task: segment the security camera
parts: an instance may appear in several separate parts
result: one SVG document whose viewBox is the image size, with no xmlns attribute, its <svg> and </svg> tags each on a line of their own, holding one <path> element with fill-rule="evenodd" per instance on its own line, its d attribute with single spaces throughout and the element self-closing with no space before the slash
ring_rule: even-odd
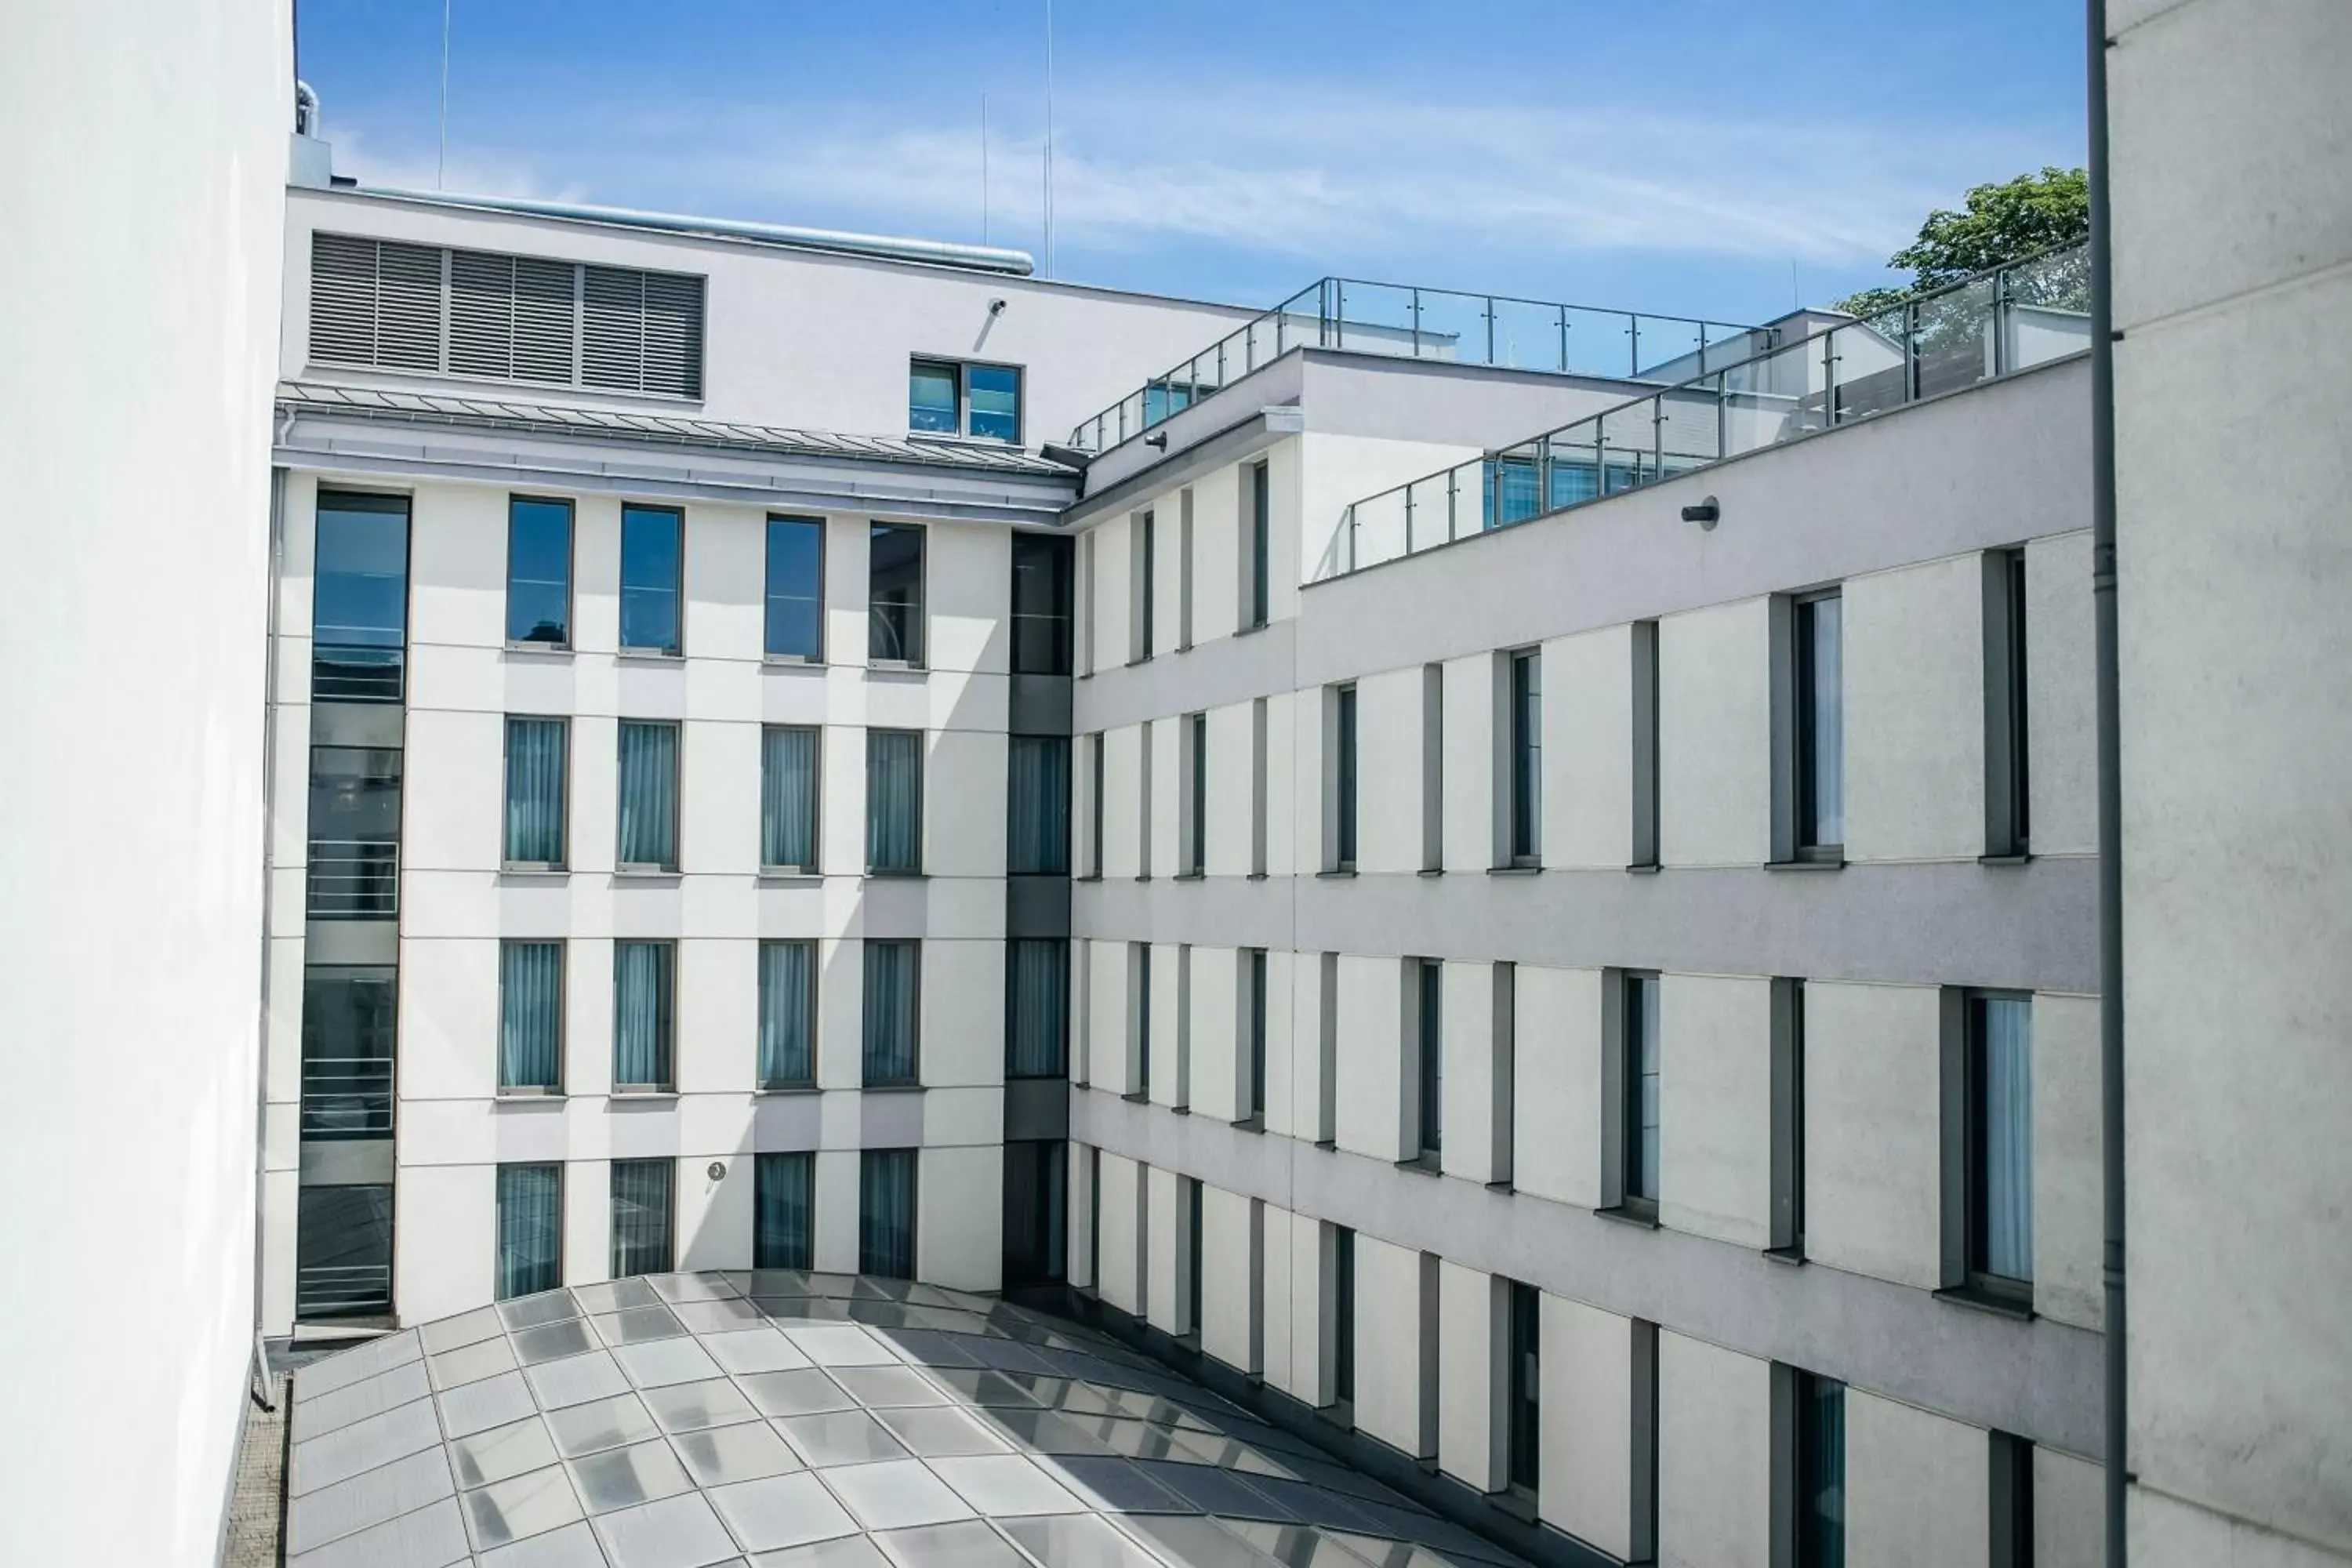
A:
<svg viewBox="0 0 2352 1568">
<path fill-rule="evenodd" d="M 988 308 L 989 314 L 992 317 L 1002 313 L 1006 307 L 1008 301 L 1003 298 L 993 298 L 989 301 Z"/>
</svg>

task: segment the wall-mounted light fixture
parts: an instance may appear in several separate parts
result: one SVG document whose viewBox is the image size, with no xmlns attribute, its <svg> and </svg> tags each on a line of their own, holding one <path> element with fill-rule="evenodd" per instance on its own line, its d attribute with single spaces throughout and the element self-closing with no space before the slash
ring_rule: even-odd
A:
<svg viewBox="0 0 2352 1568">
<path fill-rule="evenodd" d="M 1717 498 L 1710 495 L 1698 503 L 1685 506 L 1680 510 L 1683 521 L 1698 523 L 1704 531 L 1712 531 L 1720 520 L 1720 506 Z"/>
<path fill-rule="evenodd" d="M 1146 445 L 1165 451 L 1168 444 L 1168 437 L 1166 431 L 1159 431 L 1147 435 L 1144 439 Z"/>
<path fill-rule="evenodd" d="M 722 1162 L 713 1161 L 708 1166 L 707 1173 L 709 1179 L 715 1182 L 723 1179 L 727 1173 L 727 1167 Z"/>
</svg>

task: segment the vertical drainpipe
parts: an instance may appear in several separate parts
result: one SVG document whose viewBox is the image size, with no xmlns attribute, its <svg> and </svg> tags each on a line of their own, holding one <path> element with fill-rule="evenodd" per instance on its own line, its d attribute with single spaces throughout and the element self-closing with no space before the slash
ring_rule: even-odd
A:
<svg viewBox="0 0 2352 1568">
<path fill-rule="evenodd" d="M 271 862 L 275 808 L 275 723 L 278 589 L 282 563 L 288 470 L 276 463 L 274 451 L 269 481 L 266 586 L 267 608 L 262 655 L 265 666 L 261 795 L 263 834 L 259 871 L 262 882 L 260 952 L 258 958 L 256 1181 L 256 1226 L 253 1258 L 255 1353 L 254 1382 L 267 1410 L 272 1390 L 261 1339 L 265 1312 L 267 1226 L 266 1187 L 271 979 L 272 889 Z M 271 415 L 273 437 L 281 444 L 288 430 L 274 406 Z"/>
<path fill-rule="evenodd" d="M 2105 1561 L 2109 1568 L 2126 1567 L 2127 1425 L 2126 1283 L 2125 1034 L 2116 541 L 2111 221 L 2105 0 L 2086 0 L 2086 71 L 2091 285 L 2092 462 L 2099 875 L 2104 1317 L 2106 1384 L 2105 1469 Z"/>
</svg>

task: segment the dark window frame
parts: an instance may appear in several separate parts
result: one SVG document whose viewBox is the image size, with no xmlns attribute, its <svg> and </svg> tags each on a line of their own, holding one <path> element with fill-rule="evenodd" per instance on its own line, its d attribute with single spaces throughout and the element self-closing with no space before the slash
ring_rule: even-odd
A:
<svg viewBox="0 0 2352 1568">
<path fill-rule="evenodd" d="M 919 877 L 923 875 L 928 776 L 928 732 L 924 731 L 869 727 L 866 731 L 865 874 L 868 877 Z M 913 737 L 915 780 L 912 808 L 912 860 L 906 864 L 882 864 L 876 856 L 877 808 L 874 742 L 877 737 Z"/>
<path fill-rule="evenodd" d="M 825 521 L 821 517 L 772 512 L 766 516 L 762 537 L 762 656 L 765 660 L 782 663 L 822 664 L 825 662 L 826 625 L 825 591 L 828 552 Z M 780 597 L 775 591 L 778 530 L 807 529 L 815 540 L 815 578 L 813 596 L 792 595 L 781 595 L 786 603 L 810 602 L 814 605 L 814 647 L 804 652 L 776 647 L 775 605 Z"/>
<path fill-rule="evenodd" d="M 822 948 L 816 938 L 761 938 L 754 942 L 756 1017 L 754 1043 L 755 1065 L 760 1066 L 758 1088 L 762 1091 L 811 1089 L 817 1087 L 817 1061 L 821 1023 Z M 803 1003 L 804 1025 L 810 1044 L 808 1074 L 802 1079 L 772 1079 L 764 1071 L 765 1053 L 758 1030 L 767 1016 L 768 967 L 764 957 L 768 948 L 798 946 L 809 950 L 807 994 Z"/>
<path fill-rule="evenodd" d="M 2032 1056 L 2031 993 L 1971 989 L 1962 995 L 1962 1103 L 1960 1108 L 1962 1178 L 1963 1286 L 1970 1294 L 2030 1310 L 2033 1297 L 2032 1239 L 2033 1215 L 2031 1158 L 2032 1137 L 2031 1105 Z M 2024 1006 L 2027 1019 L 2026 1053 L 2028 1097 L 2021 1133 L 2027 1151 L 2028 1276 L 2022 1279 L 1993 1272 L 1990 1267 L 1990 1215 L 1991 1207 L 1989 1110 L 1987 1005 L 1993 1003 Z"/>
<path fill-rule="evenodd" d="M 1262 460 L 1250 466 L 1251 482 L 1248 553 L 1251 574 L 1248 629 L 1260 629 L 1270 624 L 1271 521 L 1271 481 L 1269 462 Z"/>
<path fill-rule="evenodd" d="M 928 529 L 920 524 L 873 521 L 868 523 L 867 605 L 867 661 L 872 668 L 920 669 L 928 667 Z M 912 538 L 915 547 L 912 595 L 902 599 L 885 600 L 877 596 L 873 544 L 886 536 Z M 898 643 L 897 652 L 878 650 L 877 644 L 887 644 L 894 636 Z"/>
<path fill-rule="evenodd" d="M 564 1278 L 566 1203 L 569 1195 L 564 1161 L 513 1161 L 498 1163 L 494 1169 L 493 1256 L 494 1298 L 501 1301 L 560 1288 Z M 556 1194 L 556 1217 L 553 1255 L 544 1265 L 551 1273 L 546 1284 L 508 1294 L 499 1290 L 497 1281 L 499 1258 L 504 1247 L 505 1223 L 505 1174 L 509 1170 L 552 1171 Z"/>
<path fill-rule="evenodd" d="M 613 985 L 613 1092 L 618 1095 L 665 1095 L 675 1093 L 677 1065 L 677 940 L 670 938 L 627 938 L 616 940 Z M 619 1014 L 621 995 L 617 950 L 624 946 L 640 946 L 656 950 L 667 955 L 656 970 L 659 994 L 657 1053 L 662 1073 L 655 1079 L 646 1081 L 624 1080 L 619 1077 Z"/>
<path fill-rule="evenodd" d="M 682 658 L 686 598 L 684 559 L 686 549 L 685 512 L 683 507 L 625 501 L 622 507 L 617 595 L 621 632 L 616 653 L 625 657 Z M 631 590 L 627 574 L 627 534 L 632 517 L 666 517 L 671 521 L 675 532 L 672 569 L 674 580 L 670 589 L 673 639 L 665 644 L 626 642 L 627 605 Z M 635 592 L 658 591 L 641 588 Z"/>
<path fill-rule="evenodd" d="M 622 718 L 615 724 L 614 869 L 621 874 L 674 876 L 679 873 L 682 854 L 683 721 Z M 621 781 L 620 734 L 630 728 L 668 731 L 676 737 L 670 750 L 669 823 L 667 832 L 669 858 L 659 861 L 629 860 L 621 856 L 622 813 L 619 805 L 625 787 Z"/>
<path fill-rule="evenodd" d="M 2023 859 L 2031 855 L 2030 683 L 2026 549 L 2021 546 L 1988 552 L 1985 558 L 1984 688 L 1986 728 L 1986 858 L 1997 860 Z"/>
<path fill-rule="evenodd" d="M 922 1087 L 924 942 L 919 938 L 866 938 L 862 948 L 860 982 L 860 1087 L 864 1089 L 899 1089 Z M 909 954 L 908 986 L 908 1037 L 906 1042 L 907 1070 L 902 1076 L 871 1077 L 872 1056 L 868 1025 L 874 1002 L 872 952 L 885 947 L 906 950 Z"/>
<path fill-rule="evenodd" d="M 1510 764 L 1507 777 L 1507 865 L 1516 868 L 1535 868 L 1542 864 L 1542 791 L 1541 649 L 1523 647 L 1508 653 L 1508 751 Z"/>
<path fill-rule="evenodd" d="M 1352 681 L 1333 688 L 1334 783 L 1333 869 L 1351 873 L 1356 868 L 1359 849 L 1360 731 L 1358 688 Z"/>
<path fill-rule="evenodd" d="M 608 1201 L 617 1215 L 619 1174 L 625 1168 L 664 1168 L 667 1173 L 665 1187 L 666 1208 L 662 1217 L 662 1255 L 656 1267 L 625 1270 L 622 1266 L 620 1228 L 616 1223 L 611 1228 L 610 1276 L 614 1279 L 674 1272 L 677 1258 L 677 1180 L 676 1160 L 666 1156 L 646 1159 L 614 1160 L 610 1166 Z"/>
<path fill-rule="evenodd" d="M 919 1267 L 921 1150 L 918 1147 L 868 1148 L 861 1151 L 859 1198 L 859 1272 L 885 1278 L 914 1278 Z M 908 1270 L 902 1276 L 877 1264 L 868 1207 L 869 1176 L 874 1162 L 884 1159 L 904 1159 L 909 1166 L 905 1222 Z"/>
<path fill-rule="evenodd" d="M 1185 841 L 1180 855 L 1180 874 L 1192 877 L 1205 876 L 1208 792 L 1207 755 L 1208 719 L 1206 712 L 1196 712 L 1184 717 L 1187 761 Z"/>
<path fill-rule="evenodd" d="M 575 502 L 572 498 L 513 492 L 508 496 L 509 510 L 506 548 L 506 647 L 512 650 L 569 652 L 573 648 L 572 631 L 576 616 L 578 531 Z M 563 614 L 555 637 L 515 636 L 515 535 L 519 507 L 558 507 L 562 513 L 564 534 L 562 595 Z"/>
<path fill-rule="evenodd" d="M 1067 677 L 1074 673 L 1075 551 L 1072 540 L 1043 532 L 1016 531 L 1012 533 L 1013 583 L 1010 668 L 1013 675 Z M 1034 585 L 1042 578 L 1046 606 L 1039 610 L 1024 594 L 1024 584 Z M 1044 629 L 1043 640 L 1048 652 L 1041 664 L 1034 658 L 1037 637 L 1025 634 L 1041 624 Z"/>
<path fill-rule="evenodd" d="M 1268 951 L 1263 948 L 1246 949 L 1245 983 L 1249 988 L 1246 1038 L 1249 1054 L 1245 1120 L 1262 1128 L 1266 1112 L 1267 1062 L 1266 1056 L 1268 998 Z"/>
<path fill-rule="evenodd" d="M 1351 1418 L 1357 1393 L 1356 1253 L 1356 1232 L 1350 1227 L 1333 1226 L 1331 1229 L 1332 1258 L 1332 1301 L 1331 1305 L 1332 1371 L 1330 1405 L 1339 1410 L 1343 1419 Z"/>
<path fill-rule="evenodd" d="M 805 1270 L 814 1268 L 814 1245 L 817 1207 L 815 1193 L 815 1154 L 808 1151 L 764 1151 L 753 1156 L 753 1268 Z M 797 1163 L 806 1173 L 804 1184 L 808 1198 L 805 1226 L 795 1247 L 788 1247 L 782 1256 L 767 1249 L 768 1238 L 760 1226 L 767 1207 L 766 1192 L 773 1173 L 782 1169 L 785 1162 Z M 787 1245 L 795 1238 L 782 1238 Z"/>
<path fill-rule="evenodd" d="M 821 725 L 764 723 L 761 726 L 761 874 L 764 876 L 814 876 L 819 874 L 823 853 L 824 728 Z M 812 858 L 803 866 L 770 859 L 767 853 L 770 844 L 766 813 L 768 735 L 779 732 L 804 732 L 814 736 L 811 750 L 812 782 L 808 813 L 808 837 Z"/>
<path fill-rule="evenodd" d="M 1026 390 L 1026 366 L 1011 363 L 915 353 L 909 357 L 909 433 L 918 437 L 944 437 L 1017 447 L 1023 444 L 1027 429 Z M 973 392 L 971 373 L 975 370 L 1008 373 L 1013 379 L 1013 433 L 1009 437 L 982 433 L 974 428 Z M 946 372 L 954 383 L 957 422 L 953 430 L 940 430 L 915 425 L 911 382 L 914 374 L 919 371 Z"/>
<path fill-rule="evenodd" d="M 1663 1099 L 1662 979 L 1655 971 L 1620 971 L 1620 1098 L 1614 1112 L 1620 1120 L 1617 1207 L 1629 1215 L 1655 1220 L 1660 1195 L 1654 1184 L 1645 1184 L 1644 1168 L 1663 1131 Z M 1652 1129 L 1644 1120 L 1643 1058 L 1645 1039 L 1655 1041 L 1658 1047 L 1661 1104 L 1659 1122 Z"/>
<path fill-rule="evenodd" d="M 500 1032 L 498 1055 L 498 1095 L 511 1097 L 543 1096 L 556 1098 L 563 1096 L 568 1050 L 570 957 L 568 938 L 499 938 Z M 552 1081 L 543 1085 L 524 1085 L 507 1082 L 505 1041 L 506 992 L 506 954 L 510 948 L 526 947 L 551 947 L 557 952 L 557 1009 L 553 1049 L 554 1069 Z"/>
<path fill-rule="evenodd" d="M 1843 858 L 1844 784 L 1844 710 L 1843 591 L 1840 586 L 1791 596 L 1790 654 L 1792 664 L 1791 845 L 1795 859 L 1842 863 Z M 1823 836 L 1823 790 L 1816 752 L 1822 720 L 1818 691 L 1821 617 L 1823 605 L 1835 605 L 1838 623 L 1834 655 L 1837 664 L 1837 835 L 1832 837 Z"/>
<path fill-rule="evenodd" d="M 1435 1166 L 1443 1158 L 1443 963 L 1434 957 L 1413 960 L 1417 966 L 1415 993 L 1417 1026 L 1416 1060 L 1419 1080 L 1416 1098 L 1418 1128 L 1417 1155 L 1424 1162 Z"/>
<path fill-rule="evenodd" d="M 1506 1402 L 1504 1477 L 1506 1490 L 1533 1502 L 1540 1481 L 1541 1293 L 1534 1285 L 1507 1279 L 1507 1306 L 1505 1394 Z"/>
<path fill-rule="evenodd" d="M 569 869 L 569 833 L 572 823 L 570 794 L 573 781 L 570 760 L 572 728 L 568 715 L 505 714 L 502 729 L 501 869 L 509 870 L 560 872 Z M 512 857 L 511 816 L 514 800 L 513 751 L 514 727 L 518 724 L 553 724 L 562 737 L 562 779 L 558 806 L 559 825 L 559 854 L 552 861 L 522 860 Z"/>
</svg>

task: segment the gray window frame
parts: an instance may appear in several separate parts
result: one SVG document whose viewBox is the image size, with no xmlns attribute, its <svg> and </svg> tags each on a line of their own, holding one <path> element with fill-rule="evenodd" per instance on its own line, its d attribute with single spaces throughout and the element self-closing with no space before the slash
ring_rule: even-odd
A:
<svg viewBox="0 0 2352 1568">
<path fill-rule="evenodd" d="M 926 669 L 929 649 L 928 624 L 929 609 L 928 574 L 929 562 L 929 530 L 924 525 L 884 521 L 869 521 L 867 535 L 866 654 L 869 668 Z M 872 545 L 875 539 L 885 533 L 910 535 L 916 541 L 915 593 L 908 610 L 901 648 L 897 654 L 877 653 L 882 601 L 876 599 Z"/>
<path fill-rule="evenodd" d="M 569 833 L 572 823 L 571 798 L 574 773 L 570 765 L 572 727 L 569 716 L 507 713 L 502 723 L 501 871 L 558 873 L 569 870 Z M 561 732 L 563 772 L 562 796 L 559 802 L 559 857 L 551 861 L 527 861 L 509 858 L 509 817 L 513 804 L 512 726 L 517 723 L 554 723 Z"/>
<path fill-rule="evenodd" d="M 676 876 L 680 870 L 682 850 L 683 724 L 682 721 L 621 718 L 615 724 L 614 869 L 619 875 Z M 669 729 L 677 738 L 672 749 L 668 838 L 671 854 L 669 859 L 658 862 L 625 860 L 621 856 L 621 769 L 619 739 L 622 731 L 634 726 L 649 729 Z"/>
<path fill-rule="evenodd" d="M 509 492 L 506 541 L 505 647 L 511 651 L 572 652 L 577 609 L 577 575 L 579 534 L 575 500 L 566 497 Z M 515 514 L 518 504 L 560 507 L 563 510 L 565 528 L 562 637 L 555 640 L 514 637 L 513 598 L 515 586 L 514 549 Z"/>
<path fill-rule="evenodd" d="M 683 507 L 626 500 L 621 506 L 621 534 L 616 542 L 618 574 L 616 589 L 617 625 L 626 627 L 625 603 L 630 589 L 626 579 L 626 533 L 631 514 L 665 515 L 673 520 L 676 531 L 674 559 L 673 616 L 676 641 L 668 646 L 617 642 L 616 652 L 621 657 L 683 659 L 687 596 L 684 569 L 686 544 L 686 515 Z"/>
<path fill-rule="evenodd" d="M 825 587 L 829 555 L 826 520 L 821 516 L 771 512 L 765 518 L 762 532 L 761 615 L 762 618 L 762 658 L 768 663 L 823 665 L 825 661 L 827 625 Z M 804 527 L 813 531 L 816 542 L 816 575 L 814 598 L 815 608 L 815 647 L 808 653 L 779 652 L 772 644 L 769 607 L 776 596 L 770 590 L 776 530 L 780 527 Z"/>
<path fill-rule="evenodd" d="M 1027 381 L 1025 365 L 1003 362 L 918 353 L 909 355 L 909 379 L 918 369 L 945 370 L 953 376 L 956 390 L 957 427 L 953 432 L 916 430 L 912 419 L 913 407 L 910 392 L 908 430 L 917 438 L 950 437 L 1012 447 L 1023 446 L 1027 431 Z M 1014 377 L 1014 434 L 1010 438 L 977 433 L 972 426 L 972 395 L 971 373 L 974 369 L 1007 371 Z"/>
<path fill-rule="evenodd" d="M 674 939 L 624 938 L 614 941 L 615 952 L 622 945 L 651 947 L 667 954 L 659 970 L 661 994 L 659 1053 L 664 1072 L 659 1079 L 646 1082 L 621 1081 L 618 1071 L 619 1057 L 618 1024 L 621 1001 L 619 970 L 616 961 L 613 973 L 612 1093 L 625 1097 L 674 1095 L 677 1069 L 677 941 Z"/>
</svg>

